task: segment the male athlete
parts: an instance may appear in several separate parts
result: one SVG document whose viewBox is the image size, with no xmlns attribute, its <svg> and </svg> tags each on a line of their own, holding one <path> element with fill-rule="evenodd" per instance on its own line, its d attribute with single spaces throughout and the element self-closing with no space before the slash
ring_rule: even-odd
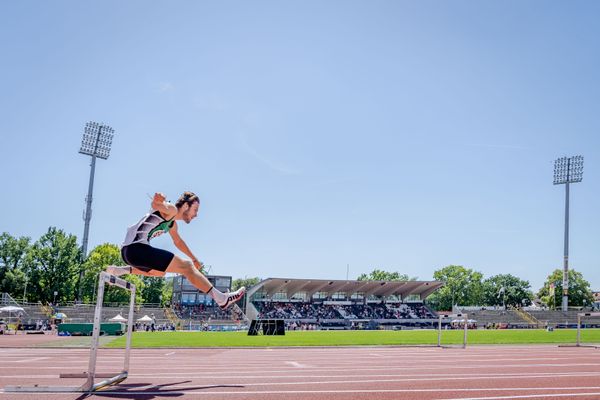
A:
<svg viewBox="0 0 600 400">
<path fill-rule="evenodd" d="M 153 198 L 150 212 L 143 217 L 139 222 L 129 227 L 121 251 L 122 258 L 128 266 L 124 267 L 108 266 L 107 272 L 117 276 L 129 273 L 154 277 L 162 277 L 167 272 L 182 274 L 198 289 L 210 295 L 222 309 L 226 309 L 242 298 L 245 292 L 245 286 L 232 293 L 223 293 L 214 287 L 202 273 L 203 264 L 194 255 L 179 235 L 176 220 L 182 220 L 189 224 L 197 216 L 200 202 L 198 197 L 193 192 L 184 192 L 174 205 L 166 201 L 166 197 L 161 193 L 156 193 Z M 148 241 L 168 231 L 176 247 L 192 260 L 185 260 L 170 252 L 150 246 Z"/>
</svg>

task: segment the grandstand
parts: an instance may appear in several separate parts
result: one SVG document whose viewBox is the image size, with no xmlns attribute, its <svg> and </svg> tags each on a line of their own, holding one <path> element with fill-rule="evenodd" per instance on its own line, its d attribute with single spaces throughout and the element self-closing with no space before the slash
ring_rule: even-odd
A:
<svg viewBox="0 0 600 400">
<path fill-rule="evenodd" d="M 578 314 L 584 312 L 580 310 L 571 310 L 567 311 L 555 310 L 528 310 L 527 312 L 539 321 L 539 324 L 544 327 L 575 327 L 578 319 Z M 588 323 L 592 323 L 600 326 L 600 318 L 595 317 L 588 320 Z"/>
<path fill-rule="evenodd" d="M 316 325 L 326 329 L 351 329 L 359 326 L 373 328 L 377 327 L 404 328 L 434 327 L 437 322 L 437 314 L 427 307 L 424 302 L 425 298 L 442 286 L 444 282 L 434 281 L 361 281 L 339 280 L 317 280 L 270 278 L 262 281 L 247 291 L 245 306 L 246 313 L 250 319 L 283 319 L 289 326 Z"/>
<path fill-rule="evenodd" d="M 533 321 L 525 316 L 522 311 L 514 309 L 489 309 L 485 307 L 457 307 L 457 311 L 467 313 L 470 319 L 474 320 L 477 327 L 482 328 L 495 328 L 499 327 L 506 328 L 524 328 L 537 327 L 537 324 Z"/>
</svg>

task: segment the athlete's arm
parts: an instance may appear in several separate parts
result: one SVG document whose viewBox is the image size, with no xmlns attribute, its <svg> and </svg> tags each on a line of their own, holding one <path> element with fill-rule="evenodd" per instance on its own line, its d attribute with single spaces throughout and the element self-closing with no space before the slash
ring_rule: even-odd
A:
<svg viewBox="0 0 600 400">
<path fill-rule="evenodd" d="M 197 259 L 193 254 L 187 245 L 179 235 L 178 232 L 177 224 L 178 223 L 174 222 L 172 227 L 170 228 L 169 233 L 171 236 L 175 245 L 178 249 L 189 257 L 192 261 L 194 265 L 198 270 L 202 271 L 204 266 L 202 262 Z"/>
<path fill-rule="evenodd" d="M 152 209 L 159 211 L 165 219 L 170 219 L 177 214 L 177 207 L 174 205 L 166 201 L 165 195 L 161 193 L 155 193 L 152 203 Z"/>
</svg>

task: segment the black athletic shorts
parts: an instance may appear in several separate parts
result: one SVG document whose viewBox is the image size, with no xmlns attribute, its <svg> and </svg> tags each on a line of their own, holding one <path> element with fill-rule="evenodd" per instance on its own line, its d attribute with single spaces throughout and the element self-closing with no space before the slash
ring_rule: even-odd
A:
<svg viewBox="0 0 600 400">
<path fill-rule="evenodd" d="M 135 243 L 122 247 L 121 252 L 122 257 L 126 264 L 137 268 L 144 271 L 154 270 L 165 271 L 172 260 L 175 254 L 165 250 L 155 248 L 147 244 L 139 243 Z"/>
</svg>

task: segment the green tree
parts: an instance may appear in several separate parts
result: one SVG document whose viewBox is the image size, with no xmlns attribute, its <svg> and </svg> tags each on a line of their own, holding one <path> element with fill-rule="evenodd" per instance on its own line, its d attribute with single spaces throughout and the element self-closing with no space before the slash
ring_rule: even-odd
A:
<svg viewBox="0 0 600 400">
<path fill-rule="evenodd" d="M 0 235 L 0 292 L 7 292 L 13 297 L 17 298 L 23 295 L 23 291 L 26 284 L 26 276 L 23 270 L 23 262 L 30 247 L 30 238 L 26 237 L 16 238 L 5 232 Z"/>
<path fill-rule="evenodd" d="M 114 265 L 119 266 L 124 265 L 118 245 L 106 243 L 95 247 L 90 253 L 87 259 L 83 264 L 84 274 L 82 282 L 83 301 L 86 303 L 95 303 L 97 294 L 98 279 L 100 272 L 105 270 L 108 265 Z M 120 288 L 112 286 L 105 286 L 104 303 L 120 303 L 127 304 L 130 300 L 130 296 L 129 292 Z M 121 277 L 136 285 L 136 303 L 140 304 L 144 302 L 144 295 L 145 283 L 141 276 L 129 274 Z"/>
<path fill-rule="evenodd" d="M 34 301 L 51 302 L 55 300 L 54 292 L 57 292 L 56 301 L 64 302 L 74 300 L 77 294 L 77 287 L 81 254 L 74 235 L 68 235 L 63 231 L 54 227 L 50 227 L 46 234 L 42 235 L 31 247 L 23 261 L 24 270 L 29 279 L 28 289 L 30 300 Z"/>
<path fill-rule="evenodd" d="M 4 276 L 3 283 L 3 291 L 9 293 L 13 298 L 18 299 L 23 299 L 23 301 L 27 301 L 27 299 L 31 296 L 27 296 L 26 293 L 28 282 L 28 278 L 22 268 L 10 269 Z"/>
<path fill-rule="evenodd" d="M 143 277 L 144 287 L 142 293 L 143 301 L 146 303 L 162 303 L 163 290 L 165 285 L 165 278 L 161 277 Z"/>
<path fill-rule="evenodd" d="M 248 278 L 249 277 L 246 277 L 242 278 L 234 279 L 232 283 L 232 287 L 231 290 L 234 291 L 238 289 L 244 285 L 247 289 L 259 283 L 262 280 L 258 277 Z"/>
<path fill-rule="evenodd" d="M 162 294 L 161 306 L 164 307 L 170 306 L 172 298 L 174 285 L 174 279 L 171 277 L 167 277 L 169 278 L 164 278 L 165 281 L 163 286 L 161 296 Z"/>
<path fill-rule="evenodd" d="M 483 276 L 480 272 L 457 265 L 450 265 L 434 272 L 433 276 L 435 280 L 444 282 L 445 285 L 428 298 L 427 303 L 437 310 L 452 310 L 453 305 L 472 306 L 482 304 L 482 288 L 483 290 L 482 279 Z"/>
<path fill-rule="evenodd" d="M 584 279 L 582 274 L 570 268 L 568 273 L 569 283 L 569 287 L 568 296 L 569 306 L 579 307 L 584 306 L 590 306 L 593 302 L 593 295 L 588 281 Z M 550 308 L 557 309 L 562 308 L 563 285 L 562 287 L 563 269 L 556 269 L 548 276 L 542 288 L 538 291 L 537 295 L 544 304 Z M 554 284 L 554 297 L 552 293 L 551 285 Z"/>
<path fill-rule="evenodd" d="M 533 297 L 533 293 L 530 289 L 530 285 L 528 281 L 524 281 L 510 274 L 498 274 L 483 281 L 483 304 L 490 306 L 502 306 L 502 305 L 518 307 L 531 304 Z"/>
<path fill-rule="evenodd" d="M 379 269 L 375 269 L 368 274 L 363 273 L 359 276 L 357 280 L 362 281 L 414 281 L 418 279 L 415 277 L 410 277 L 406 274 L 401 274 L 398 272 L 392 272 L 384 271 Z"/>
</svg>

